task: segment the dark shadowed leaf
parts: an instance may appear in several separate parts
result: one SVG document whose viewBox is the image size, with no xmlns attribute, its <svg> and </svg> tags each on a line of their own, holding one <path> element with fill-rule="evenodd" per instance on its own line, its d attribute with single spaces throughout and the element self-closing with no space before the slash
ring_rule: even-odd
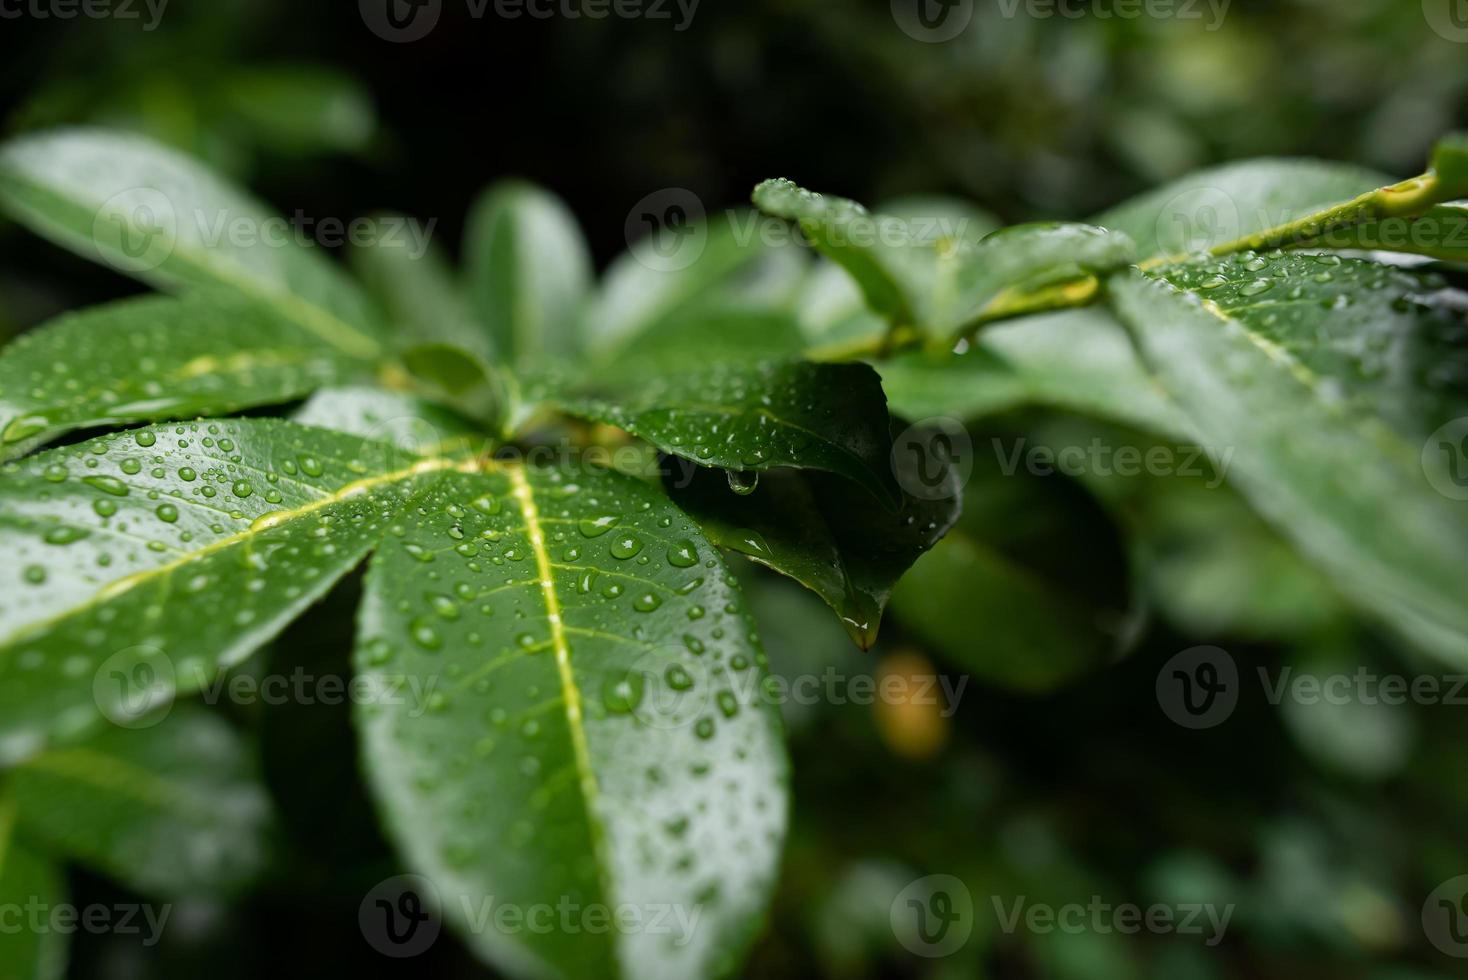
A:
<svg viewBox="0 0 1468 980">
<path fill-rule="evenodd" d="M 976 453 L 974 474 L 963 491 L 963 514 L 956 526 L 913 566 L 892 593 L 892 613 L 905 628 L 931 644 L 950 663 L 994 685 L 1038 693 L 1054 689 L 1116 657 L 1129 639 L 1129 571 L 1121 540 L 1106 516 L 1079 487 L 1058 476 L 1036 476 L 1021 466 L 1006 472 L 1015 449 L 1024 450 L 1023 441 L 1004 440 L 1005 457 L 986 448 Z"/>
<path fill-rule="evenodd" d="M 665 451 L 703 465 L 756 473 L 781 467 L 823 470 L 855 480 L 888 506 L 896 507 L 898 494 L 889 459 L 891 443 L 885 399 L 876 372 L 864 364 L 814 364 L 803 362 L 774 362 L 755 365 L 712 364 L 700 370 L 647 379 L 621 396 L 559 400 L 565 411 L 622 428 Z"/>
<path fill-rule="evenodd" d="M 185 706 L 137 730 L 115 726 L 77 745 L 45 752 L 9 771 L 7 787 L 17 806 L 22 828 L 51 851 L 99 869 L 143 893 L 165 897 L 229 894 L 252 882 L 264 869 L 272 820 L 269 797 L 256 772 L 252 746 L 219 717 L 195 706 Z"/>
<path fill-rule="evenodd" d="M 0 796 L 0 905 L 21 911 L 21 916 L 13 916 L 11 927 L 0 931 L 0 975 L 7 980 L 59 980 L 66 972 L 68 947 L 67 934 L 48 928 L 36 929 L 24 918 L 24 909 L 37 903 L 46 908 L 57 908 L 67 901 L 68 895 L 65 881 L 59 869 L 17 836 L 17 809 L 13 799 Z"/>
<path fill-rule="evenodd" d="M 763 475 L 753 493 L 735 494 L 721 474 L 699 471 L 672 480 L 674 499 L 696 519 L 713 542 L 798 581 L 819 595 L 834 610 L 851 637 L 865 649 L 873 645 L 891 590 L 916 559 L 944 535 L 958 517 L 960 502 L 957 471 L 942 476 L 947 482 L 920 498 L 904 492 L 902 510 L 892 513 L 864 494 L 853 494 L 831 475 L 780 470 Z"/>
</svg>

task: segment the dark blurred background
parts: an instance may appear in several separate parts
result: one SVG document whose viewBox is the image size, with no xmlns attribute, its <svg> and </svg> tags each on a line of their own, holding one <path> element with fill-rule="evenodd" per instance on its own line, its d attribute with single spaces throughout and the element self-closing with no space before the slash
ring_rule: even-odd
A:
<svg viewBox="0 0 1468 980">
<path fill-rule="evenodd" d="M 141 3 L 138 19 L 0 18 L 0 118 L 6 133 L 88 121 L 136 129 L 202 157 L 284 212 L 345 219 L 387 208 L 437 222 L 434 240 L 454 252 L 468 202 L 492 179 L 522 175 L 562 195 L 580 218 L 600 264 L 625 248 L 624 223 L 635 201 L 664 187 L 690 188 L 712 209 L 743 202 L 757 180 L 776 175 L 869 202 L 920 191 L 966 197 L 1007 221 L 1085 216 L 1167 179 L 1213 163 L 1260 155 L 1308 155 L 1363 163 L 1397 176 L 1419 172 L 1434 137 L 1468 121 L 1468 16 L 1433 0 L 1235 0 L 1224 9 L 1178 0 L 1191 16 L 1123 18 L 1101 2 L 1080 18 L 1036 16 L 1006 0 L 974 0 L 970 26 L 944 44 L 913 39 L 887 3 L 841 0 L 703 0 L 684 31 L 672 20 L 471 17 L 466 0 L 445 0 L 437 28 L 413 43 L 388 43 L 368 29 L 355 2 L 170 0 L 154 30 Z M 1070 980 L 1420 980 L 1468 974 L 1422 936 L 1421 902 L 1438 883 L 1468 871 L 1467 707 L 1325 710 L 1269 705 L 1256 684 L 1224 726 L 1192 733 L 1167 720 L 1153 693 L 1159 669 L 1174 653 L 1202 643 L 1224 646 L 1247 677 L 1259 667 L 1409 673 L 1432 670 L 1360 623 L 1226 492 L 1091 485 L 1056 478 L 1047 489 L 1004 487 L 1011 510 L 972 509 L 970 533 L 1063 580 L 1131 633 L 1121 662 L 1024 694 L 980 671 L 950 719 L 831 703 L 786 707 L 796 767 L 795 812 L 781 890 L 749 967 L 750 976 L 900 976 Z M 259 731 L 288 836 L 276 880 L 237 909 L 184 901 L 165 947 L 146 951 L 118 937 L 78 937 L 71 977 L 488 976 L 449 938 L 407 964 L 376 956 L 356 933 L 356 902 L 396 864 L 373 826 L 344 713 L 313 706 L 238 719 Z M 748 576 L 774 666 L 785 673 L 965 671 L 895 625 L 874 653 L 855 652 L 820 603 L 772 578 Z M 1237 904 L 1226 937 L 1215 947 L 1196 936 L 1002 933 L 990 899 L 1087 903 L 1094 894 L 1112 901 Z M 0 224 L 0 338 L 66 309 L 139 290 L 137 285 Z M 954 956 L 926 960 L 903 949 L 887 920 L 893 892 L 927 873 L 961 877 L 975 900 L 974 937 Z M 292 628 L 279 649 L 315 651 L 314 671 L 345 670 L 353 596 L 344 593 Z M 1022 413 L 975 432 L 1085 445 L 1091 423 Z M 997 633 L 1024 657 L 1026 636 L 1000 615 L 967 625 L 976 644 Z M 77 900 L 118 900 L 115 885 L 77 874 Z"/>
</svg>

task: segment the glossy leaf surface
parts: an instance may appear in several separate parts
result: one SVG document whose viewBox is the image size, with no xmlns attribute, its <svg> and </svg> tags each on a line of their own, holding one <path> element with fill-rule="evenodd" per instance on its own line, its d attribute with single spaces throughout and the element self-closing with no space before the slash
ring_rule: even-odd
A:
<svg viewBox="0 0 1468 980">
<path fill-rule="evenodd" d="M 11 762 L 28 756 L 58 736 L 75 736 L 108 721 L 131 724 L 181 691 L 195 690 L 266 642 L 363 558 L 417 484 L 453 464 L 446 461 L 424 461 L 384 444 L 278 421 L 235 420 L 146 428 L 105 436 L 8 464 L 0 481 L 0 546 L 11 559 L 0 598 L 0 757 Z"/>
<path fill-rule="evenodd" d="M 716 473 L 694 472 L 687 486 L 675 486 L 673 498 L 697 520 L 713 542 L 792 578 L 816 593 L 831 607 L 854 640 L 865 649 L 873 644 L 892 589 L 914 562 L 949 530 L 961 510 L 957 474 L 937 470 L 932 492 L 918 498 L 904 491 L 902 510 L 893 514 L 865 495 L 853 494 L 829 475 L 779 471 L 763 475 L 754 491 L 741 495 L 731 490 L 726 479 Z M 902 486 L 913 486 L 905 470 Z"/>
<path fill-rule="evenodd" d="M 12 458 L 73 429 L 220 414 L 254 406 L 283 403 L 303 396 L 323 385 L 344 382 L 369 372 L 371 363 L 348 356 L 265 305 L 218 296 L 156 297 L 126 300 L 59 317 L 24 335 L 0 351 L 0 458 Z"/>
<path fill-rule="evenodd" d="M 414 868 L 435 884 L 446 917 L 501 969 L 569 976 L 701 977 L 731 971 L 756 928 L 775 873 L 785 816 L 785 759 L 774 709 L 760 699 L 764 659 L 734 579 L 695 525 L 649 484 L 605 471 L 526 469 L 517 464 L 490 464 L 484 473 L 453 473 L 417 497 L 370 566 L 358 638 L 357 668 L 383 691 L 404 676 L 431 692 L 424 710 L 398 699 L 370 699 L 359 712 L 365 763 L 394 837 Z M 523 907 L 629 910 L 657 927 L 596 932 L 557 924 L 547 930 L 501 930 L 486 920 L 486 897 Z"/>
<path fill-rule="evenodd" d="M 857 482 L 889 506 L 896 507 L 898 495 L 889 460 L 891 443 L 885 399 L 876 373 L 868 365 L 772 362 L 753 366 L 721 365 L 645 380 L 641 386 L 617 397 L 564 400 L 565 410 L 624 429 L 667 452 L 706 466 L 756 472 L 782 467 L 825 470 Z"/>
<path fill-rule="evenodd" d="M 1229 478 L 1274 525 L 1329 574 L 1348 596 L 1424 646 L 1459 663 L 1468 655 L 1468 609 L 1462 601 L 1462 583 L 1468 572 L 1468 518 L 1454 481 L 1457 446 L 1443 426 L 1464 415 L 1462 321 L 1426 278 L 1360 260 L 1297 255 L 1275 258 L 1245 254 L 1215 263 L 1170 268 L 1165 279 L 1132 274 L 1112 283 L 1120 313 L 1135 333 L 1143 351 L 1207 444 L 1234 450 Z"/>
</svg>

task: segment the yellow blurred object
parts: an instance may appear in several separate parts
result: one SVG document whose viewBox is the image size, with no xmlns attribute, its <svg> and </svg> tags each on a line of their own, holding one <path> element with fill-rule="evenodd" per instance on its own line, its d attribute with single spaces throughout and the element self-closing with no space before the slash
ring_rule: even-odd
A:
<svg viewBox="0 0 1468 980">
<path fill-rule="evenodd" d="M 938 681 L 937 667 L 921 653 L 908 650 L 888 655 L 878 665 L 877 697 L 874 701 L 877 725 L 883 740 L 895 755 L 910 759 L 923 760 L 933 758 L 947 742 L 950 728 L 946 698 L 943 687 Z"/>
</svg>

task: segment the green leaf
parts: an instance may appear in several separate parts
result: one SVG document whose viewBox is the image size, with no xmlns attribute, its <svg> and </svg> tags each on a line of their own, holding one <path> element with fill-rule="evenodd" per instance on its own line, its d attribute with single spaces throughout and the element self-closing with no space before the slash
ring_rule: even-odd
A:
<svg viewBox="0 0 1468 980">
<path fill-rule="evenodd" d="M 1215 247 L 1335 206 L 1388 183 L 1389 177 L 1360 167 L 1311 160 L 1259 159 L 1203 170 L 1134 198 L 1091 219 L 1095 224 L 1124 233 L 1136 243 L 1141 256 L 1184 254 Z"/>
<path fill-rule="evenodd" d="M 500 361 L 522 365 L 546 357 L 565 356 L 578 350 L 577 315 L 593 281 L 590 255 L 574 217 L 558 198 L 527 183 L 512 181 L 494 185 L 479 197 L 470 210 L 464 247 L 467 288 L 475 312 L 490 331 Z"/>
<path fill-rule="evenodd" d="M 254 141 L 278 153 L 301 155 L 330 151 L 358 153 L 367 149 L 378 125 L 370 93 L 358 80 L 325 68 L 302 66 L 237 68 L 219 78 L 219 92 L 225 105 L 237 113 L 253 132 Z"/>
<path fill-rule="evenodd" d="M 1223 481 L 1231 459 L 1209 460 L 1196 443 L 1173 443 L 1073 416 L 1042 424 L 1032 440 L 1060 458 L 1098 445 L 1112 451 L 1105 461 L 1068 473 L 1085 486 L 1126 531 L 1139 580 L 1152 603 L 1175 624 L 1195 636 L 1257 640 L 1315 635 L 1341 617 L 1343 604 L 1324 576 L 1306 562 Z M 1125 447 L 1144 460 L 1161 453 L 1158 467 L 1135 466 L 1124 473 L 1115 458 Z"/>
<path fill-rule="evenodd" d="M 67 935 L 53 928 L 33 929 L 26 918 L 24 910 L 38 905 L 45 910 L 55 909 L 67 902 L 67 890 L 63 877 L 57 868 L 16 837 L 17 814 L 14 799 L 0 796 L 0 906 L 22 910 L 19 926 L 0 930 L 0 978 L 7 980 L 60 980 L 67 970 Z"/>
<path fill-rule="evenodd" d="M 811 192 L 786 179 L 768 179 L 756 187 L 751 198 L 757 208 L 768 214 L 795 222 L 813 246 L 848 272 L 861 290 L 870 309 L 897 324 L 915 324 L 916 312 L 911 293 L 913 284 L 927 277 L 935 256 L 932 240 L 921 237 L 903 219 L 872 213 L 854 200 Z"/>
<path fill-rule="evenodd" d="M 345 353 L 357 357 L 373 357 L 380 351 L 380 341 L 368 302 L 355 285 L 322 254 L 296 241 L 288 222 L 184 155 L 145 138 L 101 129 L 71 128 L 20 137 L 0 148 L 0 206 L 31 229 L 86 258 L 98 260 L 145 281 L 168 288 L 207 288 L 240 294 L 269 304 L 285 317 Z"/>
<path fill-rule="evenodd" d="M 599 358 L 611 358 L 644 334 L 671 335 L 687 322 L 702 322 L 711 317 L 768 312 L 786 307 L 805 270 L 801 250 L 767 242 L 760 236 L 757 213 L 733 212 L 690 225 L 672 260 L 664 261 L 640 239 L 613 261 L 582 318 L 581 331 L 586 348 Z"/>
<path fill-rule="evenodd" d="M 485 360 L 492 360 L 493 344 L 486 327 L 476 321 L 457 276 L 440 253 L 425 242 L 415 242 L 402 235 L 374 236 L 367 245 L 354 248 L 349 254 L 351 266 L 372 297 L 384 311 L 402 343 L 438 343 L 454 345 Z M 374 219 L 385 226 L 400 222 L 407 228 L 408 218 L 390 215 Z"/>
<path fill-rule="evenodd" d="M 270 639 L 364 556 L 413 490 L 453 462 L 400 458 L 407 454 L 389 445 L 273 420 L 232 420 L 147 428 L 108 435 L 5 465 L 0 483 L 0 547 L 10 560 L 0 598 L 0 760 L 17 762 L 61 737 L 76 737 L 108 720 L 127 724 L 178 693 L 197 689 Z"/>
<path fill-rule="evenodd" d="M 959 517 L 960 497 L 956 472 L 944 473 L 949 484 L 919 498 L 904 492 L 901 512 L 887 512 L 864 494 L 851 494 L 837 479 L 824 474 L 779 470 L 763 475 L 754 491 L 737 495 L 719 474 L 699 470 L 672 492 L 676 502 L 692 515 L 713 542 L 796 580 L 817 594 L 831 607 L 855 642 L 865 650 L 875 644 L 882 615 L 893 587 L 916 559 L 942 537 Z"/>
<path fill-rule="evenodd" d="M 505 376 L 479 357 L 454 344 L 428 343 L 406 348 L 400 355 L 403 365 L 409 374 L 427 394 L 470 417 L 492 426 L 507 415 L 509 396 Z"/>
<path fill-rule="evenodd" d="M 25 831 L 50 851 L 99 869 L 143 893 L 167 897 L 186 895 L 229 895 L 259 876 L 266 866 L 272 817 L 268 793 L 257 775 L 249 744 L 218 716 L 191 705 L 164 718 L 149 717 L 149 727 L 134 729 L 115 727 L 77 745 L 45 752 L 9 771 L 7 784 Z"/>
<path fill-rule="evenodd" d="M 609 359 L 591 362 L 582 373 L 585 379 L 600 386 L 638 386 L 649 376 L 664 376 L 686 371 L 703 371 L 710 363 L 754 365 L 760 362 L 801 357 L 807 344 L 794 313 L 777 310 L 708 308 L 690 311 L 686 316 L 660 322 L 633 337 Z"/>
<path fill-rule="evenodd" d="M 899 505 L 899 496 L 889 460 L 891 441 L 885 400 L 877 373 L 865 364 L 815 364 L 804 362 L 771 362 L 753 366 L 716 364 L 699 371 L 643 379 L 641 387 L 622 396 L 603 399 L 566 397 L 558 402 L 565 411 L 624 429 L 665 451 L 703 465 L 756 473 L 784 466 L 835 472 L 860 484 L 892 509 Z"/>
<path fill-rule="evenodd" d="M 945 349 L 957 338 L 985 321 L 1010 316 L 1018 294 L 1088 279 L 1090 269 L 1112 269 L 1135 259 L 1135 248 L 1126 236 L 1088 225 L 1049 223 L 1015 226 L 976 241 L 963 224 L 953 227 L 916 218 L 871 213 L 854 201 L 813 193 L 782 179 L 759 184 L 754 193 L 755 204 L 767 213 L 796 222 L 811 244 L 849 273 L 859 286 L 869 307 L 896 328 L 917 327 L 933 347 Z"/>
<path fill-rule="evenodd" d="M 344 382 L 370 371 L 371 363 L 350 357 L 268 307 L 245 300 L 215 295 L 131 299 L 61 316 L 22 336 L 0 352 L 0 458 L 12 458 L 76 428 L 221 414 L 255 406 L 288 402 L 325 385 Z"/>
<path fill-rule="evenodd" d="M 927 641 L 951 663 L 993 684 L 1021 691 L 1040 692 L 1054 689 L 1116 657 L 1128 638 L 1127 562 L 1122 543 L 1104 513 L 1079 488 L 1060 477 L 1040 477 L 1023 470 L 1005 472 L 1006 462 L 996 454 L 976 454 L 974 471 L 963 492 L 963 513 L 957 525 L 913 566 L 892 592 L 892 613 L 906 630 Z M 1011 454 L 1017 446 L 1005 445 L 1003 451 Z"/>
<path fill-rule="evenodd" d="M 470 422 L 455 413 L 432 402 L 409 395 L 368 387 L 343 387 L 325 389 L 316 393 L 292 416 L 300 424 L 358 436 L 370 441 L 390 444 L 419 457 L 447 456 L 484 448 L 487 439 Z"/>
<path fill-rule="evenodd" d="M 1468 195 L 1468 138 L 1460 134 L 1443 138 L 1434 149 L 1429 170 L 1423 175 L 1391 184 L 1379 175 L 1346 166 L 1305 161 L 1252 161 L 1204 172 L 1152 192 L 1098 217 L 1097 222 L 1130 233 L 1153 259 L 1152 266 L 1167 256 L 1180 259 L 1203 250 L 1218 255 L 1313 243 L 1322 236 L 1346 235 L 1357 225 L 1414 216 L 1438 204 Z"/>
<path fill-rule="evenodd" d="M 786 810 L 786 763 L 775 710 L 759 697 L 766 667 L 734 580 L 697 528 L 651 485 L 604 471 L 546 470 L 491 464 L 485 472 L 451 474 L 415 501 L 402 536 L 379 551 L 368 572 L 356 658 L 361 674 L 383 691 L 405 676 L 431 692 L 423 709 L 403 699 L 368 698 L 358 711 L 366 766 L 392 834 L 413 868 L 433 881 L 445 916 L 495 966 L 519 975 L 700 977 L 729 973 L 755 932 L 776 872 Z M 690 933 L 573 929 L 496 931 L 488 900 L 517 907 L 628 908 L 647 919 L 659 909 L 697 918 Z"/>
<path fill-rule="evenodd" d="M 1452 443 L 1437 428 L 1466 414 L 1461 317 L 1451 311 L 1451 299 L 1431 279 L 1360 260 L 1287 254 L 1277 259 L 1245 253 L 1223 261 L 1170 268 L 1160 275 L 1124 274 L 1111 283 L 1118 310 L 1136 335 L 1144 355 L 1190 418 L 1205 445 L 1235 450 L 1228 477 L 1275 527 L 1328 573 L 1347 596 L 1426 648 L 1461 664 L 1468 656 L 1468 608 L 1462 601 L 1462 584 L 1468 576 L 1468 515 L 1454 498 Z"/>
<path fill-rule="evenodd" d="M 966 421 L 1033 404 L 1123 422 L 1156 433 L 1186 438 L 1189 424 L 1141 362 L 1124 328 L 1104 309 L 1091 308 L 1028 317 L 985 328 L 962 354 L 941 359 L 925 354 L 904 355 L 881 363 L 879 368 L 892 411 L 907 418 L 950 417 Z"/>
</svg>

